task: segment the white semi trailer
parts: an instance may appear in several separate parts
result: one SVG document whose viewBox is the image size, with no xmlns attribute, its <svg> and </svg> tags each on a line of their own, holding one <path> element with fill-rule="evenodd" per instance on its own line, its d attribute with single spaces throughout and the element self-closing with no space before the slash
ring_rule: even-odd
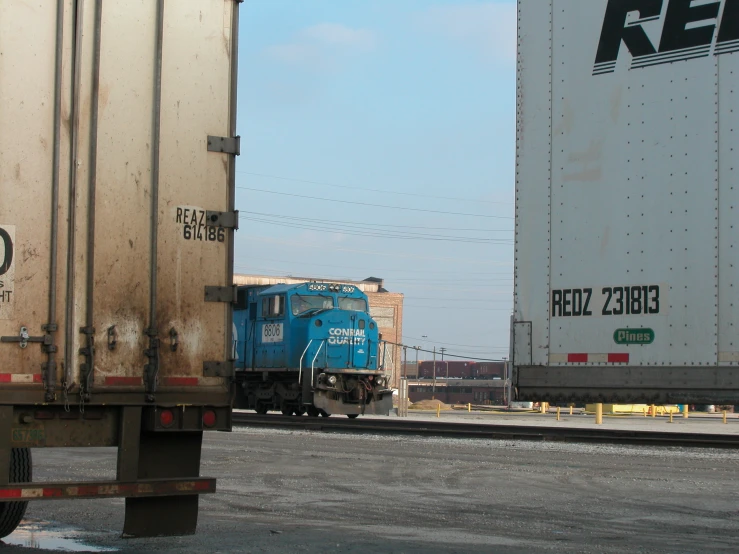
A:
<svg viewBox="0 0 739 554">
<path fill-rule="evenodd" d="M 518 85 L 515 256 L 515 304 L 512 328 L 513 385 L 518 399 L 739 403 L 739 85 L 739 0 L 518 0 Z"/>
</svg>

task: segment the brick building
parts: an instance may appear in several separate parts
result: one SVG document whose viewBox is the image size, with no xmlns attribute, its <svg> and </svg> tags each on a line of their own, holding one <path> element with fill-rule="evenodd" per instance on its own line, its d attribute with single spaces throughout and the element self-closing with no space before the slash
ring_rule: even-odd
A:
<svg viewBox="0 0 739 554">
<path fill-rule="evenodd" d="M 401 365 L 402 348 L 394 345 L 402 343 L 403 294 L 390 292 L 384 288 L 384 280 L 379 278 L 371 277 L 361 281 L 352 281 L 310 277 L 272 276 L 241 274 L 234 274 L 234 281 L 235 285 L 257 285 L 294 284 L 308 282 L 336 283 L 356 286 L 368 296 L 370 313 L 377 323 L 385 346 L 378 356 L 384 362 L 384 366 L 391 378 L 392 387 L 397 388 Z"/>
</svg>

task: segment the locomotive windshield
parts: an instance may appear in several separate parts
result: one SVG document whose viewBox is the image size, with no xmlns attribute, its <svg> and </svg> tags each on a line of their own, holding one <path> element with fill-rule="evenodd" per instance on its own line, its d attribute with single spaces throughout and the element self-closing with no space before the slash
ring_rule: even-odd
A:
<svg viewBox="0 0 739 554">
<path fill-rule="evenodd" d="M 305 296 L 298 294 L 296 294 L 291 297 L 291 310 L 293 315 L 297 316 L 311 310 L 317 310 L 330 309 L 334 307 L 332 296 L 317 295 Z"/>
<path fill-rule="evenodd" d="M 361 298 L 351 298 L 339 297 L 339 308 L 345 310 L 367 312 L 367 304 L 365 299 Z"/>
</svg>

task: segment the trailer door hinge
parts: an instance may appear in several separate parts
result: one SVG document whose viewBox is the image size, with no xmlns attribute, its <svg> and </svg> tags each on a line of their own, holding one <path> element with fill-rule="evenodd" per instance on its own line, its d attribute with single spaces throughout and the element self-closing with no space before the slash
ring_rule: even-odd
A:
<svg viewBox="0 0 739 554">
<path fill-rule="evenodd" d="M 205 302 L 215 302 L 230 303 L 237 304 L 237 286 L 205 286 Z"/>
<path fill-rule="evenodd" d="M 234 373 L 234 365 L 233 361 L 205 361 L 203 364 L 203 377 L 231 377 Z"/>
<path fill-rule="evenodd" d="M 206 227 L 217 227 L 238 230 L 239 226 L 239 211 L 237 210 L 230 212 L 211 211 L 207 209 L 206 214 Z"/>
<path fill-rule="evenodd" d="M 217 152 L 231 154 L 236 156 L 240 155 L 240 136 L 230 137 L 221 137 L 208 135 L 207 140 L 207 150 L 210 152 Z"/>
</svg>

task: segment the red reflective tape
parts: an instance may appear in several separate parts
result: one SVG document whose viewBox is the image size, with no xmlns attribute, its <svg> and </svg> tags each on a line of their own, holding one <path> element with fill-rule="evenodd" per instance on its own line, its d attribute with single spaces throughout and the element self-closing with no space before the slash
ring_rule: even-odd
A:
<svg viewBox="0 0 739 554">
<path fill-rule="evenodd" d="M 96 496 L 100 495 L 100 487 L 96 485 L 83 485 L 75 487 L 77 488 L 76 495 L 79 496 Z"/>
<path fill-rule="evenodd" d="M 0 373 L 0 382 L 5 383 L 7 383 L 11 382 L 12 377 L 12 374 L 8 373 Z"/>
<path fill-rule="evenodd" d="M 5 498 L 17 498 L 21 497 L 22 493 L 22 489 L 7 489 L 3 490 L 0 490 L 0 497 Z"/>
<path fill-rule="evenodd" d="M 44 488 L 43 491 L 43 496 L 46 497 L 60 497 L 64 496 L 63 491 L 59 488 Z"/>
<path fill-rule="evenodd" d="M 608 353 L 608 363 L 629 363 L 629 353 Z"/>
<path fill-rule="evenodd" d="M 197 386 L 199 383 L 199 379 L 195 377 L 164 377 L 163 380 L 163 386 Z"/>
<path fill-rule="evenodd" d="M 568 363 L 587 363 L 588 361 L 588 354 L 586 353 L 574 353 L 572 354 L 568 354 Z"/>
<path fill-rule="evenodd" d="M 36 383 L 41 383 L 42 381 L 42 374 L 38 373 L 40 374 L 33 374 L 33 382 Z"/>
<path fill-rule="evenodd" d="M 143 382 L 141 377 L 105 377 L 105 385 L 120 386 L 135 386 L 142 385 Z"/>
<path fill-rule="evenodd" d="M 210 490 L 211 488 L 211 483 L 207 482 L 208 481 L 204 481 L 202 482 L 195 482 L 194 485 L 194 490 Z"/>
</svg>

